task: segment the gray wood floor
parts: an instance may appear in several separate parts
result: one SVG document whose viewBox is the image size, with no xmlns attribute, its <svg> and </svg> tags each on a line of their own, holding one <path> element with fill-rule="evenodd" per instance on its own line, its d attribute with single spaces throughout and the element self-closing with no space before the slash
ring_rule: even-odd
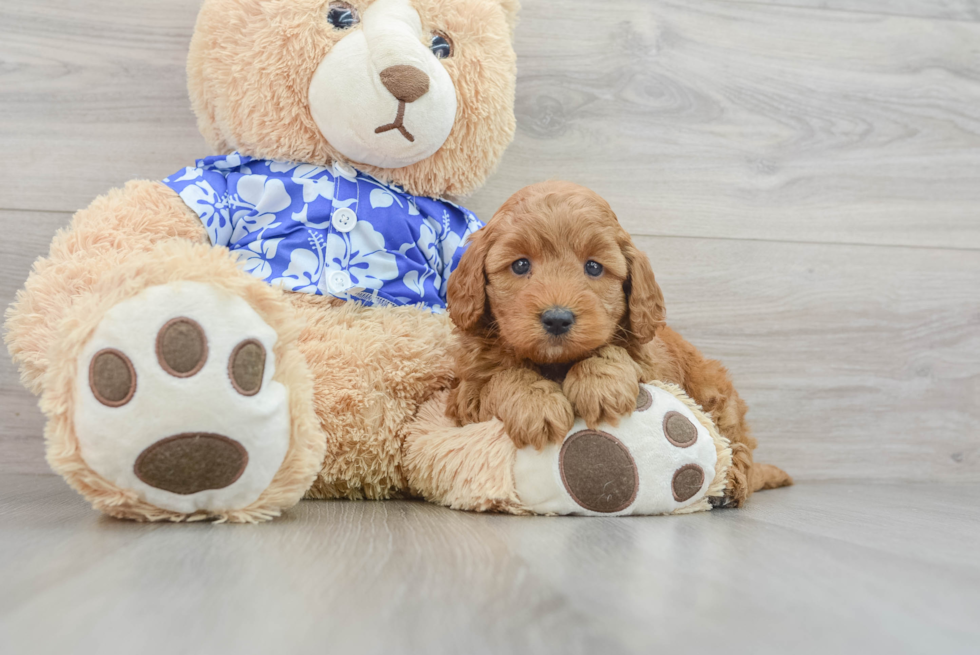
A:
<svg viewBox="0 0 980 655">
<path fill-rule="evenodd" d="M 758 495 L 746 510 L 654 519 L 528 518 L 466 514 L 419 503 L 304 502 L 279 522 L 256 527 L 201 525 L 142 525 L 109 520 L 90 510 L 61 480 L 50 476 L 8 475 L 0 479 L 0 644 L 4 653 L 314 653 L 687 653 L 976 653 L 980 647 L 980 557 L 980 484 L 879 485 L 819 482 Z"/>
</svg>

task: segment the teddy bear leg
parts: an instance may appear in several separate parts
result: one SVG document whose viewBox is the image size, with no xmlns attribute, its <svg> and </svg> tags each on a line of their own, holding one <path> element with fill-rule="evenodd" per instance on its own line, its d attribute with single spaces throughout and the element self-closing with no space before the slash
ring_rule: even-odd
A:
<svg viewBox="0 0 980 655">
<path fill-rule="evenodd" d="M 522 514 L 532 513 L 518 497 L 514 476 L 514 468 L 518 450 L 498 419 L 459 428 L 445 413 L 448 392 L 441 392 L 421 407 L 415 420 L 408 427 L 404 445 L 403 467 L 412 493 L 431 502 L 460 510 Z"/>
<path fill-rule="evenodd" d="M 518 452 L 515 465 L 515 479 L 518 495 L 524 504 L 538 514 L 568 514 L 596 516 L 682 514 L 711 509 L 710 498 L 722 496 L 731 462 L 731 451 L 727 440 L 720 436 L 710 418 L 677 386 L 660 383 L 641 385 L 635 413 L 620 418 L 618 425 L 603 424 L 592 430 L 580 418 L 562 444 L 554 444 L 540 451 L 525 449 Z"/>
<path fill-rule="evenodd" d="M 41 394 L 51 343 L 59 338 L 58 326 L 77 300 L 85 297 L 101 278 L 136 253 L 144 252 L 168 241 L 207 244 L 209 240 L 201 221 L 173 191 L 159 182 L 133 181 L 98 198 L 88 207 L 76 213 L 69 226 L 55 236 L 47 256 L 38 259 L 28 280 L 7 312 L 5 327 L 5 340 L 15 362 L 20 367 L 23 384 L 35 394 Z"/>
<path fill-rule="evenodd" d="M 300 500 L 321 466 L 325 445 L 313 407 L 312 380 L 297 343 L 302 326 L 282 292 L 243 273 L 225 250 L 181 241 L 169 241 L 142 252 L 132 253 L 74 303 L 50 344 L 49 361 L 43 384 L 42 408 L 48 415 L 48 459 L 53 468 L 100 510 L 115 516 L 143 520 L 194 520 L 207 518 L 243 522 L 266 520 Z"/>
<path fill-rule="evenodd" d="M 528 514 L 563 515 L 572 514 L 592 516 L 678 514 L 709 510 L 711 498 L 722 497 L 733 457 L 727 440 L 720 436 L 710 418 L 677 386 L 658 383 L 642 386 L 635 413 L 621 419 L 618 426 L 603 425 L 591 430 L 580 418 L 561 444 L 551 444 L 538 451 L 531 447 L 516 449 L 499 420 L 459 427 L 445 416 L 445 394 L 438 396 L 422 408 L 406 439 L 405 462 L 413 492 L 431 501 L 457 509 Z"/>
<path fill-rule="evenodd" d="M 304 326 L 299 344 L 309 368 L 314 374 L 314 402 L 327 447 L 322 469 L 306 497 L 317 499 L 347 498 L 380 500 L 405 496 L 408 487 L 402 464 L 405 431 L 423 403 L 448 387 L 452 378 L 452 358 L 447 350 L 452 338 L 452 325 L 447 316 L 430 313 L 411 306 L 389 307 L 369 307 L 351 301 L 335 305 L 328 297 L 298 294 L 286 294 Z"/>
</svg>

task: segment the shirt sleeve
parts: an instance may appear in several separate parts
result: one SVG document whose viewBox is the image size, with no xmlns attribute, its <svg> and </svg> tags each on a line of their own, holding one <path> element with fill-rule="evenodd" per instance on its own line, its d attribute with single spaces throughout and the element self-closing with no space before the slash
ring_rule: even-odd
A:
<svg viewBox="0 0 980 655">
<path fill-rule="evenodd" d="M 228 185 L 227 178 L 222 173 L 197 167 L 188 167 L 166 178 L 162 182 L 177 193 L 187 206 L 197 214 L 205 228 L 213 245 L 229 247 L 233 230 L 227 201 Z"/>
</svg>

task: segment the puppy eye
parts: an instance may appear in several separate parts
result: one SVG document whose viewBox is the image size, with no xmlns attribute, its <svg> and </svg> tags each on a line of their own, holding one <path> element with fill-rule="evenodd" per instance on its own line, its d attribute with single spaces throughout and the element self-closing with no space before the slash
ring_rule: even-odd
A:
<svg viewBox="0 0 980 655">
<path fill-rule="evenodd" d="M 445 59 L 450 58 L 453 54 L 453 43 L 448 37 L 440 33 L 435 33 L 432 37 L 430 45 L 430 48 L 434 55 L 439 59 Z"/>
<path fill-rule="evenodd" d="M 513 272 L 517 275 L 524 275 L 530 271 L 531 263 L 527 258 L 523 258 L 514 262 L 511 267 Z"/>
<path fill-rule="evenodd" d="M 591 260 L 586 263 L 585 268 L 586 274 L 592 277 L 597 277 L 601 276 L 604 270 L 603 266 L 597 262 Z"/>
<path fill-rule="evenodd" d="M 328 22 L 337 30 L 347 30 L 359 23 L 360 20 L 354 8 L 350 5 L 344 2 L 332 2 L 329 7 L 327 17 Z"/>
</svg>

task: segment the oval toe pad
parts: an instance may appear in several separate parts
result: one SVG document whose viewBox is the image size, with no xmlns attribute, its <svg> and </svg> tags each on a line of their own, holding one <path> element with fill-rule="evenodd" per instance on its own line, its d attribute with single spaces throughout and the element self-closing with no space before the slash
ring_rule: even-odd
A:
<svg viewBox="0 0 980 655">
<path fill-rule="evenodd" d="M 638 488 L 638 471 L 632 456 L 627 448 L 616 438 L 606 433 L 594 430 L 585 430 L 572 435 L 566 439 L 560 454 L 559 463 L 562 479 L 570 496 L 583 508 L 599 513 L 614 513 L 627 509 L 635 500 Z"/>
</svg>

